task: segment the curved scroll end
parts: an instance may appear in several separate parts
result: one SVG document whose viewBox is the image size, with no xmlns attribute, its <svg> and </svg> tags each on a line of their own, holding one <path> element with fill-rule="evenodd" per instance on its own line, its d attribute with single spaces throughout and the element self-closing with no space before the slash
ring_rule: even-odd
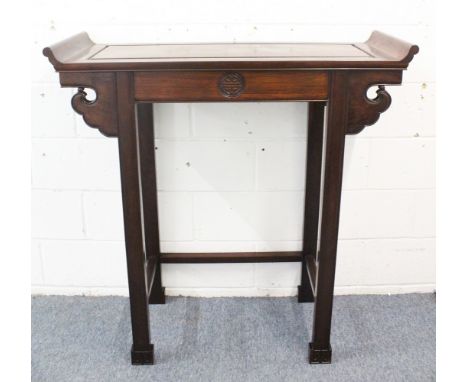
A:
<svg viewBox="0 0 468 382">
<path fill-rule="evenodd" d="M 367 95 L 368 89 L 372 86 L 383 83 L 388 84 L 401 84 L 401 71 L 363 71 L 358 73 L 353 74 L 351 82 L 350 93 L 348 123 L 347 134 L 356 134 L 362 131 L 365 127 L 376 123 L 382 113 L 388 109 L 391 103 L 391 97 L 383 85 L 378 85 L 375 98 L 369 99 Z"/>
<path fill-rule="evenodd" d="M 405 63 L 405 64 L 409 64 L 413 59 L 415 55 L 419 52 L 419 46 L 417 45 L 412 45 L 407 54 L 401 61 Z"/>
<path fill-rule="evenodd" d="M 384 85 L 378 85 L 378 90 L 377 88 L 376 94 L 377 94 L 375 98 L 368 101 L 369 103 L 373 105 L 374 109 L 374 111 L 378 113 L 377 118 L 377 119 L 370 124 L 374 124 L 378 119 L 381 113 L 387 110 L 391 104 L 392 99 L 390 95 L 386 90 Z"/>
<path fill-rule="evenodd" d="M 419 52 L 419 48 L 418 46 L 399 39 L 378 31 L 374 31 L 365 43 L 369 47 L 370 51 L 379 56 L 385 57 L 393 60 L 398 61 L 406 67 L 407 67 L 414 57 Z"/>
<path fill-rule="evenodd" d="M 72 106 L 74 110 L 80 114 L 84 114 L 81 111 L 81 105 L 90 105 L 97 101 L 95 100 L 88 100 L 87 98 L 87 94 L 84 87 L 78 87 L 77 92 L 72 98 Z"/>
<path fill-rule="evenodd" d="M 67 62 L 82 56 L 88 52 L 95 44 L 89 37 L 89 36 L 85 31 L 43 49 L 43 53 L 49 60 L 54 67 L 58 72 L 63 66 Z"/>
<path fill-rule="evenodd" d="M 79 88 L 72 98 L 71 103 L 74 110 L 83 117 L 86 124 L 91 127 L 96 128 L 104 135 L 108 137 L 116 137 L 118 133 L 116 109 L 116 103 L 114 75 L 111 73 L 82 73 L 62 72 L 60 75 L 61 84 L 65 87 L 75 87 Z M 92 88 L 96 93 L 96 98 L 93 100 L 88 100 L 85 88 Z"/>
</svg>

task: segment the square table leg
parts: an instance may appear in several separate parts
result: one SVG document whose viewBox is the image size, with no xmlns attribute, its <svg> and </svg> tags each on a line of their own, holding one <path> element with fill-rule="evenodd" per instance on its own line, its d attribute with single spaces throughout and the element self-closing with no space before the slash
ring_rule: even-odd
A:
<svg viewBox="0 0 468 382">
<path fill-rule="evenodd" d="M 330 337 L 334 286 L 340 207 L 344 151 L 347 122 L 348 88 L 348 75 L 346 71 L 337 71 L 332 73 L 330 81 L 330 92 L 327 111 L 327 123 L 324 149 L 325 149 L 322 208 L 319 249 L 317 261 L 317 281 L 315 299 L 315 306 L 312 341 L 309 345 L 309 363 L 331 363 L 331 352 Z"/>
<path fill-rule="evenodd" d="M 303 249 L 301 271 L 301 283 L 298 287 L 298 302 L 313 302 L 314 298 L 312 281 L 307 270 L 307 257 L 311 256 L 314 263 L 316 259 L 319 217 L 322 165 L 322 155 L 325 102 L 309 102 L 308 107 L 308 119 L 306 173 L 303 239 Z"/>
<path fill-rule="evenodd" d="M 141 103 L 137 105 L 137 120 L 139 156 L 142 194 L 143 216 L 143 232 L 144 236 L 146 260 L 149 267 L 153 267 L 152 280 L 148 280 L 151 287 L 149 294 L 149 304 L 165 304 L 165 298 L 164 289 L 162 286 L 161 277 L 160 244 L 157 193 L 157 184 L 154 139 L 153 110 L 153 103 Z"/>
<path fill-rule="evenodd" d="M 138 149 L 137 129 L 135 107 L 133 92 L 133 74 L 126 72 L 117 72 L 116 76 L 117 92 L 118 136 L 121 176 L 122 197 L 123 207 L 125 240 L 127 260 L 127 264 L 133 343 L 131 354 L 132 364 L 154 364 L 154 353 L 153 346 L 150 341 L 149 311 L 143 240 L 140 181 L 139 176 Z"/>
</svg>

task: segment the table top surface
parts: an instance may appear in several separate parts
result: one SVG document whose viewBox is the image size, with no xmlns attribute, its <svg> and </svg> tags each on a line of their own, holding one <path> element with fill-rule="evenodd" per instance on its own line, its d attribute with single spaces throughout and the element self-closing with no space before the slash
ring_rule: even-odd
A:
<svg viewBox="0 0 468 382">
<path fill-rule="evenodd" d="M 272 60 L 287 60 L 294 59 L 307 61 L 328 59 L 367 60 L 377 59 L 377 57 L 353 44 L 325 44 L 319 43 L 287 44 L 269 43 L 265 44 L 251 43 L 249 44 L 198 44 L 120 45 L 98 45 L 82 59 L 86 61 L 106 60 L 111 61 L 137 61 L 148 60 L 156 62 L 161 61 L 197 60 L 216 61 L 232 61 L 253 60 L 257 61 Z"/>
<path fill-rule="evenodd" d="M 406 68 L 413 57 L 418 52 L 418 47 L 379 32 L 374 32 L 365 43 L 283 43 L 177 44 L 95 44 L 86 33 L 79 34 L 52 46 L 44 49 L 44 53 L 52 63 L 57 71 L 96 70 L 147 70 L 170 69 L 273 69 L 296 68 Z"/>
</svg>

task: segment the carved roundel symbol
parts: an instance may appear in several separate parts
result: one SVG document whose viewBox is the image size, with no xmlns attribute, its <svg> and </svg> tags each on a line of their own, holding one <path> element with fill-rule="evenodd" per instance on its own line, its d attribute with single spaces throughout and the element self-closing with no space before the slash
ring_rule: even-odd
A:
<svg viewBox="0 0 468 382">
<path fill-rule="evenodd" d="M 221 93 L 226 97 L 232 98 L 238 96 L 242 93 L 244 89 L 245 83 L 244 77 L 239 73 L 235 72 L 230 72 L 228 73 L 224 73 L 220 78 L 218 82 L 218 88 Z"/>
</svg>

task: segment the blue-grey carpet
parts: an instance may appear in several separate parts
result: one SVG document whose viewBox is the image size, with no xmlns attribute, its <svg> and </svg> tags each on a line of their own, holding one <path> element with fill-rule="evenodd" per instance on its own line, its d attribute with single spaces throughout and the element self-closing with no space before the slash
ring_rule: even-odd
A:
<svg viewBox="0 0 468 382">
<path fill-rule="evenodd" d="M 348 382 L 435 381 L 435 294 L 412 294 L 389 296 L 339 296 L 335 298 L 332 335 L 333 360 L 331 365 L 308 365 L 308 344 L 310 340 L 313 304 L 298 304 L 296 298 L 167 298 L 166 305 L 151 305 L 151 328 L 157 364 L 149 366 L 130 366 L 131 335 L 128 299 L 119 297 L 78 297 L 40 296 L 32 298 L 32 381 L 62 382 L 83 381 L 160 381 L 165 382 L 210 381 L 270 381 L 344 381 Z"/>
</svg>

